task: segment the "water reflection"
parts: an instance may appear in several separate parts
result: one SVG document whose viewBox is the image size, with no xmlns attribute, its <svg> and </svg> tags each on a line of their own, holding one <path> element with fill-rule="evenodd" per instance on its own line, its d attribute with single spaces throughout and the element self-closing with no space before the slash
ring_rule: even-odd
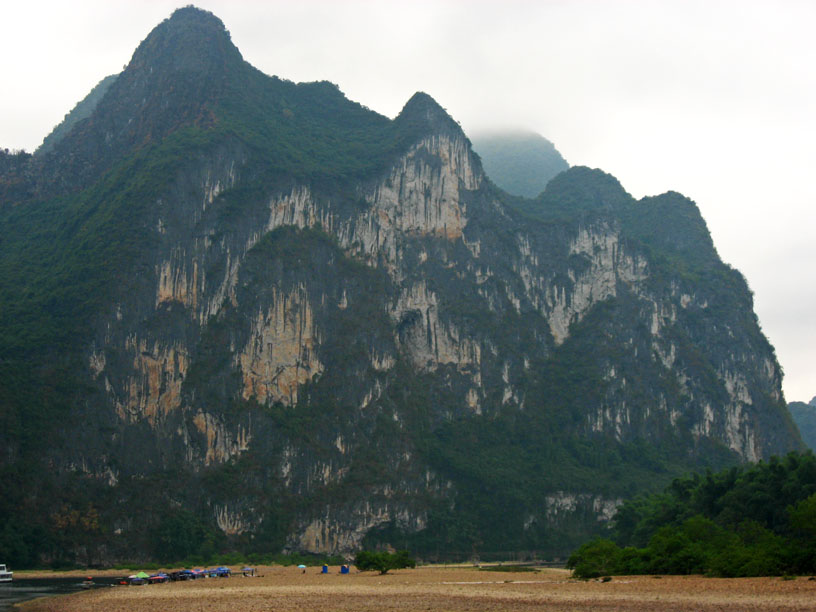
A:
<svg viewBox="0 0 816 612">
<path fill-rule="evenodd" d="M 12 605 L 20 602 L 41 597 L 73 593 L 90 588 L 108 588 L 116 583 L 116 578 L 109 577 L 94 579 L 92 587 L 84 584 L 81 578 L 73 577 L 71 578 L 61 578 L 15 579 L 10 583 L 0 583 L 0 612 L 7 612 L 12 610 Z"/>
</svg>

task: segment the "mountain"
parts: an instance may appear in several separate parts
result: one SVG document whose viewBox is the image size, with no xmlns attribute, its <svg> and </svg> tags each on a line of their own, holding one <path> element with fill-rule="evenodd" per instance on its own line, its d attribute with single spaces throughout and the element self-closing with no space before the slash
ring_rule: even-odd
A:
<svg viewBox="0 0 816 612">
<path fill-rule="evenodd" d="M 788 403 L 788 409 L 801 434 L 802 439 L 810 449 L 816 451 L 816 396 L 808 403 L 795 401 Z"/>
<path fill-rule="evenodd" d="M 481 159 L 485 173 L 500 188 L 513 195 L 535 198 L 543 192 L 548 183 L 553 177 L 569 168 L 568 164 L 550 141 L 536 133 L 516 131 L 477 133 L 471 137 L 473 149 Z"/>
<path fill-rule="evenodd" d="M 333 83 L 295 83 L 264 75 L 243 60 L 220 19 L 191 6 L 174 12 L 141 42 L 128 65 L 70 128 L 55 130 L 50 148 L 35 155 L 0 153 L 0 446 L 0 512 L 7 519 L 0 533 L 0 556 L 24 565 L 211 558 L 216 551 L 348 553 L 362 546 L 390 544 L 434 559 L 525 551 L 560 557 L 589 535 L 598 532 L 625 497 L 657 489 L 687 470 L 745 463 L 804 446 L 781 396 L 781 370 L 753 312 L 752 296 L 741 274 L 720 261 L 696 204 L 675 192 L 635 201 L 608 173 L 576 166 L 557 175 L 535 200 L 512 197 L 490 183 L 461 128 L 430 96 L 417 92 L 393 121 L 348 100 Z"/>
</svg>

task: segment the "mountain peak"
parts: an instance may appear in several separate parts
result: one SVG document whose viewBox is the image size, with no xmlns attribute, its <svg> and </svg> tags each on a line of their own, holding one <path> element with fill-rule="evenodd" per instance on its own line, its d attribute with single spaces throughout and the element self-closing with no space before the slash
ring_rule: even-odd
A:
<svg viewBox="0 0 816 612">
<path fill-rule="evenodd" d="M 174 10 L 170 17 L 164 20 L 166 22 L 186 22 L 209 23 L 224 28 L 223 22 L 215 15 L 212 12 L 202 9 L 191 4 Z"/>
<path fill-rule="evenodd" d="M 424 109 L 428 111 L 446 113 L 444 109 L 428 94 L 421 91 L 416 91 L 406 103 L 403 110 L 403 114 L 407 110 L 420 109 Z"/>
<path fill-rule="evenodd" d="M 214 70 L 222 70 L 229 62 L 229 58 L 241 60 L 241 54 L 232 42 L 231 38 L 222 21 L 212 13 L 190 5 L 179 9 L 153 29 L 135 52 L 128 69 L 150 68 L 154 70 L 156 63 L 175 72 L 179 71 L 205 74 Z"/>
<path fill-rule="evenodd" d="M 431 96 L 423 92 L 416 92 L 407 102 L 396 119 L 397 121 L 411 123 L 432 131 L 452 131 L 462 133 L 461 127 Z"/>
<path fill-rule="evenodd" d="M 79 186 L 125 155 L 149 143 L 158 141 L 179 128 L 192 125 L 207 126 L 215 121 L 215 108 L 227 89 L 230 79 L 241 72 L 244 63 L 242 57 L 221 20 L 211 13 L 192 6 L 176 9 L 171 16 L 157 25 L 139 45 L 125 69 L 93 103 L 88 111 L 48 153 L 46 163 L 51 169 L 51 183 L 61 189 Z"/>
</svg>

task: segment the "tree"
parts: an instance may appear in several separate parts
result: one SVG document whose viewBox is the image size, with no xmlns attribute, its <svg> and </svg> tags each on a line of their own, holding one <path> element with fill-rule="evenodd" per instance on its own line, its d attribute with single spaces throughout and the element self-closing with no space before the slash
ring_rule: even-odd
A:
<svg viewBox="0 0 816 612">
<path fill-rule="evenodd" d="M 812 538 L 816 537 L 816 493 L 799 502 L 787 508 L 790 525 L 801 533 Z"/>
<path fill-rule="evenodd" d="M 381 574 L 385 574 L 392 569 L 412 568 L 416 566 L 415 560 L 411 555 L 409 551 L 404 550 L 394 553 L 390 553 L 383 551 L 360 551 L 357 555 L 354 564 L 361 571 L 377 570 Z"/>
<path fill-rule="evenodd" d="M 599 577 L 615 573 L 621 557 L 621 549 L 613 542 L 609 540 L 598 538 L 581 546 L 578 550 L 571 555 L 565 567 L 573 570 L 574 576 L 583 579 Z"/>
</svg>

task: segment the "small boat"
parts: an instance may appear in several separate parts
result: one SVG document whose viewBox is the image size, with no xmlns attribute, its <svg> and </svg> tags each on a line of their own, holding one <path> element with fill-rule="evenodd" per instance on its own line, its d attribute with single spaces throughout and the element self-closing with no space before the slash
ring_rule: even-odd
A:
<svg viewBox="0 0 816 612">
<path fill-rule="evenodd" d="M 13 578 L 13 572 L 7 569 L 6 564 L 0 564 L 0 582 L 11 582 Z"/>
</svg>

